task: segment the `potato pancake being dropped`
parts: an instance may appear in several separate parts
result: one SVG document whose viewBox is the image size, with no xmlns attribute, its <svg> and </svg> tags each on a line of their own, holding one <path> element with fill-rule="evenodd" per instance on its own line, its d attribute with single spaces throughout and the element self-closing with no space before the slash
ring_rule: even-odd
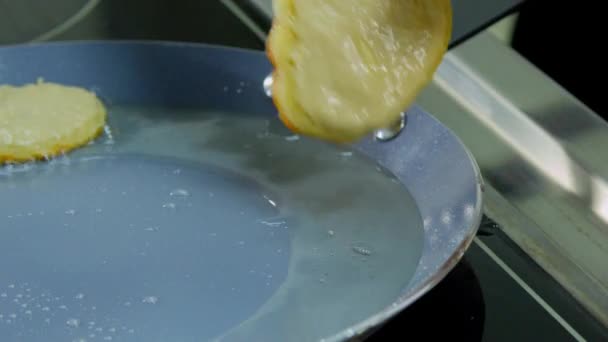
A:
<svg viewBox="0 0 608 342">
<path fill-rule="evenodd" d="M 447 49 L 452 30 L 452 10 L 450 0 L 273 0 L 275 18 L 267 43 L 267 54 L 274 67 L 272 93 L 274 102 L 285 125 L 295 132 L 332 142 L 347 143 L 357 140 L 375 130 L 392 126 L 431 80 Z"/>
</svg>

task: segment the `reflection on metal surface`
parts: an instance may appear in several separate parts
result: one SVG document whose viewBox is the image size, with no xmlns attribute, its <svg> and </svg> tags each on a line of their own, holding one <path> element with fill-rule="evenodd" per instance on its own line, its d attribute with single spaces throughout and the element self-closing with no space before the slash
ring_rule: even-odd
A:
<svg viewBox="0 0 608 342">
<path fill-rule="evenodd" d="M 29 42 L 33 40 L 40 41 L 106 40 L 110 39 L 127 40 L 152 40 L 198 42 L 259 49 L 264 47 L 258 36 L 230 11 L 235 8 L 230 8 L 220 1 L 183 0 L 178 2 L 166 0 L 58 0 L 49 5 L 48 1 L 36 0 L 22 0 L 18 1 L 0 0 L 0 44 Z"/>
<path fill-rule="evenodd" d="M 608 225 L 608 187 L 605 180 L 589 173 L 580 165 L 572 160 L 569 154 L 559 141 L 538 123 L 533 120 L 525 113 L 502 95 L 487 82 L 480 78 L 455 55 L 447 55 L 440 73 L 435 77 L 435 82 L 462 106 L 517 151 L 518 155 L 537 169 L 548 179 L 554 182 L 565 191 L 577 196 L 582 200 L 591 203 L 594 213 Z"/>
<path fill-rule="evenodd" d="M 564 148 L 551 136 L 512 103 L 506 99 L 489 84 L 480 78 L 471 70 L 455 55 L 447 55 L 440 71 L 435 78 L 435 82 L 479 120 L 514 148 L 520 155 L 537 168 L 547 177 L 569 192 L 579 195 L 582 189 L 577 183 L 575 167 Z"/>
<path fill-rule="evenodd" d="M 604 179 L 597 177 L 592 177 L 592 189 L 592 206 L 594 213 L 600 217 L 603 221 L 608 223 L 608 183 Z"/>
<path fill-rule="evenodd" d="M 597 149 L 608 145 L 608 124 L 508 47 L 489 34 L 482 34 L 450 52 L 436 74 L 435 82 L 419 97 L 418 103 L 455 131 L 470 149 L 481 167 L 486 183 L 486 211 L 501 224 L 507 234 L 600 320 L 608 326 L 608 269 L 605 265 L 608 255 L 608 158 Z"/>
<path fill-rule="evenodd" d="M 514 271 L 479 238 L 475 238 L 474 242 L 497 264 L 534 300 L 573 337 L 577 341 L 585 341 L 585 339 L 553 308 L 528 284 Z"/>
<path fill-rule="evenodd" d="M 82 13 L 84 9 L 91 7 L 92 3 L 96 3 L 100 0 L 68 0 L 54 1 L 50 5 L 48 1 L 40 0 L 21 0 L 17 1 L 5 0 L 0 0 L 0 44 L 17 43 L 34 39 L 39 40 L 54 31 L 63 27 L 69 26 L 73 23 L 75 18 L 84 16 Z"/>
<path fill-rule="evenodd" d="M 232 0 L 220 0 L 220 2 L 230 10 L 234 15 L 240 19 L 242 23 L 246 25 L 260 40 L 265 40 L 266 34 L 263 29 L 260 28 L 254 21 L 250 19 L 238 5 Z"/>
<path fill-rule="evenodd" d="M 254 6 L 258 7 L 262 11 L 269 16 L 272 16 L 273 11 L 273 7 L 272 0 L 248 0 L 253 3 Z"/>
<path fill-rule="evenodd" d="M 393 139 L 399 135 L 405 127 L 407 120 L 406 113 L 401 113 L 400 119 L 391 127 L 386 128 L 377 130 L 374 134 L 376 140 L 384 142 L 389 141 Z"/>
<path fill-rule="evenodd" d="M 67 30 L 82 20 L 99 4 L 101 0 L 89 0 L 81 9 L 72 16 L 62 23 L 47 32 L 44 33 L 33 39 L 32 38 L 32 42 L 40 42 L 48 40 L 54 37 L 59 35 Z"/>
<path fill-rule="evenodd" d="M 273 79 L 272 74 L 268 74 L 270 75 L 266 76 L 263 82 L 263 87 L 265 94 L 269 97 L 273 96 L 272 95 L 272 91 Z"/>
</svg>

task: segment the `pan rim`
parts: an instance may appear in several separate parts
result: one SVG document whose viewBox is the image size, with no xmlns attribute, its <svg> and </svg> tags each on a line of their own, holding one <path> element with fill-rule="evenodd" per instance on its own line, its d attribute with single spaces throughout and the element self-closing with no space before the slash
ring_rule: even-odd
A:
<svg viewBox="0 0 608 342">
<path fill-rule="evenodd" d="M 352 326 L 328 338 L 322 339 L 323 342 L 332 342 L 354 340 L 357 336 L 361 337 L 372 332 L 400 313 L 434 288 L 453 270 L 462 259 L 465 253 L 470 247 L 476 236 L 482 221 L 483 216 L 484 190 L 483 180 L 480 168 L 471 151 L 464 145 L 463 141 L 448 128 L 444 126 L 445 129 L 449 131 L 466 154 L 469 161 L 473 169 L 477 180 L 476 189 L 479 210 L 475 210 L 475 216 L 470 226 L 466 228 L 467 233 L 462 241 L 454 250 L 454 251 L 438 269 L 434 276 L 428 279 L 417 287 L 412 290 L 408 295 L 399 297 L 395 302 L 384 309 Z M 429 114 L 433 120 L 438 121 L 436 118 Z"/>
</svg>

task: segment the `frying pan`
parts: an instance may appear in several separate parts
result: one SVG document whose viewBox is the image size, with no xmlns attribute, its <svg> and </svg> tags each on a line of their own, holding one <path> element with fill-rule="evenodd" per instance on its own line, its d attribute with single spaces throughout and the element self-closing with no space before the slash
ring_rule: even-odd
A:
<svg viewBox="0 0 608 342">
<path fill-rule="evenodd" d="M 435 286 L 460 259 L 474 237 L 481 218 L 482 190 L 480 173 L 472 157 L 455 135 L 430 115 L 415 106 L 407 111 L 407 124 L 399 136 L 384 143 L 369 137 L 351 146 L 336 146 L 294 135 L 283 127 L 261 84 L 272 68 L 262 52 L 196 44 L 124 42 L 78 42 L 0 47 L 0 84 L 26 84 L 39 79 L 92 89 L 110 109 L 105 134 L 92 143 L 66 155 L 46 161 L 0 167 L 0 340 L 5 341 L 202 341 L 330 341 L 362 338 Z"/>
</svg>

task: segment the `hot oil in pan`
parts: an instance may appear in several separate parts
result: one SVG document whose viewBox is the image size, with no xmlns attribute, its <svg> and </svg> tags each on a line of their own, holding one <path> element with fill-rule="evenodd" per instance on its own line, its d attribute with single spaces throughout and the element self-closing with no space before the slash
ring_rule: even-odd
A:
<svg viewBox="0 0 608 342">
<path fill-rule="evenodd" d="M 100 140 L 75 152 L 49 162 L 0 168 L 0 217 L 2 221 L 0 245 L 0 340 L 30 341 L 87 339 L 94 340 L 198 341 L 221 335 L 255 334 L 266 325 L 279 336 L 289 330 L 290 336 L 331 335 L 390 305 L 406 287 L 417 266 L 423 243 L 422 222 L 415 204 L 405 188 L 387 172 L 356 152 L 292 135 L 276 120 L 243 114 L 222 114 L 193 109 L 111 107 L 108 129 Z"/>
</svg>

